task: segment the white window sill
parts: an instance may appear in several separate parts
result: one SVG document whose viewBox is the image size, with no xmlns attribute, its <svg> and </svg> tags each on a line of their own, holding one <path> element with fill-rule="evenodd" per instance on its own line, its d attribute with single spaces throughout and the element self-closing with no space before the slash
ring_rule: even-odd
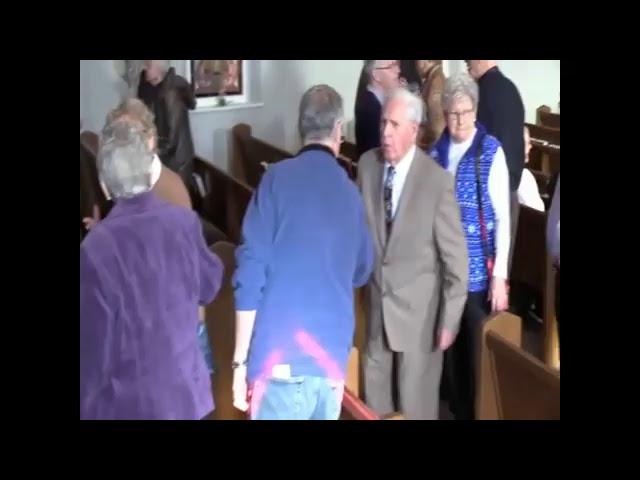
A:
<svg viewBox="0 0 640 480">
<path fill-rule="evenodd" d="M 262 103 L 252 102 L 248 103 L 228 104 L 223 106 L 201 107 L 189 112 L 195 114 L 204 113 L 221 112 L 234 110 L 256 108 L 262 107 L 265 105 Z"/>
</svg>

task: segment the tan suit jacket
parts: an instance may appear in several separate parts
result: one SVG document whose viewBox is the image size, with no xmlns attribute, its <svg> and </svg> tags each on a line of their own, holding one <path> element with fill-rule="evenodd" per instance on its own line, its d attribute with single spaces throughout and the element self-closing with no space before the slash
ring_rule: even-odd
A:
<svg viewBox="0 0 640 480">
<path fill-rule="evenodd" d="M 376 338 L 383 326 L 391 350 L 400 352 L 413 350 L 430 351 L 434 349 L 436 331 L 442 326 L 456 334 L 467 295 L 468 275 L 468 258 L 466 240 L 463 231 L 459 207 L 455 197 L 453 177 L 422 151 L 417 149 L 400 197 L 389 239 L 386 234 L 383 195 L 383 174 L 385 165 L 380 148 L 365 153 L 359 160 L 358 183 L 363 196 L 366 214 L 374 238 L 376 261 L 374 272 L 366 288 L 369 317 L 369 338 Z"/>
</svg>

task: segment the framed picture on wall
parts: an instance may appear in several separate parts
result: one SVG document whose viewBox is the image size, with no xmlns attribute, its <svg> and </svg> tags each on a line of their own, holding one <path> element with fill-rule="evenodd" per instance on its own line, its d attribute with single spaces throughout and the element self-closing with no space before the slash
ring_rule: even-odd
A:
<svg viewBox="0 0 640 480">
<path fill-rule="evenodd" d="M 187 69 L 187 78 L 193 85 L 198 104 L 198 108 L 218 106 L 222 104 L 228 104 L 247 103 L 247 61 L 243 60 L 190 60 Z"/>
</svg>

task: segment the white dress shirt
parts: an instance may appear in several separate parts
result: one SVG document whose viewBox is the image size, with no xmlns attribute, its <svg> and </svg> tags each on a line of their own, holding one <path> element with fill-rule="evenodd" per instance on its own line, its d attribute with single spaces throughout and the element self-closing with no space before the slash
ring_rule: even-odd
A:
<svg viewBox="0 0 640 480">
<path fill-rule="evenodd" d="M 519 204 L 527 206 L 541 212 L 545 211 L 544 203 L 539 192 L 537 183 L 535 178 L 531 171 L 526 168 L 523 168 L 521 179 L 517 192 Z"/>
<path fill-rule="evenodd" d="M 154 158 L 151 167 L 151 187 L 153 188 L 159 179 L 160 175 L 161 175 L 162 165 L 161 161 L 157 155 L 155 153 Z"/>
<path fill-rule="evenodd" d="M 392 190 L 392 218 L 395 218 L 395 216 L 402 191 L 404 187 L 408 173 L 414 158 L 416 151 L 416 147 L 414 144 L 395 167 L 395 175 L 393 179 Z M 386 180 L 389 166 L 392 164 L 385 160 L 383 178 L 383 190 Z"/>
<path fill-rule="evenodd" d="M 510 227 L 510 200 L 509 177 L 504 150 L 500 146 L 496 152 L 490 169 L 488 181 L 488 192 L 495 214 L 496 254 L 493 277 L 508 279 L 508 260 L 511 236 Z M 471 146 L 475 135 L 475 130 L 469 139 L 460 143 L 455 143 L 452 138 L 450 145 L 448 171 L 455 176 L 461 159 Z"/>
</svg>

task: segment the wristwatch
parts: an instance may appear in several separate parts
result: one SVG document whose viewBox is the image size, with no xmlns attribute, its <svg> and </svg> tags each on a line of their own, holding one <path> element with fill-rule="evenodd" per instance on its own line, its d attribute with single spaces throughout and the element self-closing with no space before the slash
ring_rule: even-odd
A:
<svg viewBox="0 0 640 480">
<path fill-rule="evenodd" d="M 233 370 L 242 366 L 246 366 L 248 362 L 247 361 L 246 359 L 241 362 L 233 361 L 232 362 L 231 366 Z"/>
</svg>

